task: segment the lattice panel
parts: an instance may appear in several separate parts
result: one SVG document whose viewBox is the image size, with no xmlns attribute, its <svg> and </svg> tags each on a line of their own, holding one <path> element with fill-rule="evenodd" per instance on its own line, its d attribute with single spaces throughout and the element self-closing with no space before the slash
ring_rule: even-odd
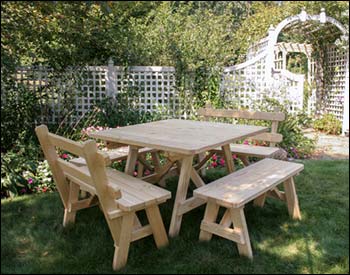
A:
<svg viewBox="0 0 350 275">
<path fill-rule="evenodd" d="M 37 93 L 40 97 L 41 123 L 59 123 L 68 116 L 71 123 L 76 121 L 92 110 L 95 105 L 109 95 L 119 99 L 124 95 L 127 99 L 129 105 L 137 109 L 151 113 L 161 111 L 164 115 L 169 117 L 173 116 L 179 105 L 179 99 L 175 87 L 175 69 L 172 67 L 130 67 L 126 73 L 123 68 L 115 66 L 92 66 L 82 69 L 75 69 L 71 68 L 60 74 L 60 78 L 54 77 L 53 70 L 41 66 L 33 67 L 19 67 L 17 70 L 16 81 L 24 85 L 31 91 Z M 120 104 L 125 104 L 125 101 L 121 101 Z"/>
<path fill-rule="evenodd" d="M 174 113 L 178 104 L 178 100 L 176 96 L 175 83 L 175 69 L 172 67 L 142 67 L 136 66 L 131 68 L 126 72 L 120 67 L 116 67 L 116 93 L 118 94 L 128 92 L 129 96 L 129 104 L 137 108 L 141 111 L 152 113 L 161 111 L 162 112 L 169 111 L 171 114 Z"/>
<path fill-rule="evenodd" d="M 226 102 L 236 108 L 252 109 L 255 102 L 261 101 L 266 91 L 265 70 L 265 58 L 263 58 L 258 61 L 252 64 L 242 68 L 233 67 L 227 68 L 224 71 L 220 88 L 221 89 L 221 93 Z"/>
<path fill-rule="evenodd" d="M 335 115 L 339 120 L 343 120 L 344 94 L 345 90 L 346 58 L 346 51 L 339 51 L 335 45 L 331 45 L 327 47 L 327 57 L 325 69 L 326 87 L 326 96 L 325 100 L 327 112 Z"/>
<path fill-rule="evenodd" d="M 75 109 L 77 118 L 81 117 L 92 109 L 95 104 L 106 98 L 107 94 L 106 86 L 107 66 L 90 66 L 83 71 L 80 80 L 77 84 L 75 92 Z"/>
<path fill-rule="evenodd" d="M 54 114 L 58 112 L 59 108 L 60 96 L 56 89 L 52 87 L 50 79 L 50 75 L 52 74 L 52 70 L 42 66 L 23 66 L 18 68 L 15 77 L 17 85 L 24 85 L 30 91 L 38 95 L 40 99 L 38 108 L 40 109 L 41 115 L 41 123 L 48 123 L 52 122 L 55 118 Z"/>
</svg>

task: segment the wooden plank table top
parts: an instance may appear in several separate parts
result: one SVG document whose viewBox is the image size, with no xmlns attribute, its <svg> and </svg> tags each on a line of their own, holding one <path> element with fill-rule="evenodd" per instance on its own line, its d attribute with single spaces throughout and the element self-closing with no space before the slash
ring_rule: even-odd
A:
<svg viewBox="0 0 350 275">
<path fill-rule="evenodd" d="M 267 127 L 247 125 L 236 125 L 224 123 L 200 121 L 183 120 L 177 119 L 170 119 L 141 124 L 134 125 L 95 132 L 89 134 L 91 137 L 118 143 L 143 147 L 148 147 L 160 150 L 188 155 L 192 155 L 205 152 L 216 147 L 235 142 L 244 138 L 268 131 Z"/>
</svg>

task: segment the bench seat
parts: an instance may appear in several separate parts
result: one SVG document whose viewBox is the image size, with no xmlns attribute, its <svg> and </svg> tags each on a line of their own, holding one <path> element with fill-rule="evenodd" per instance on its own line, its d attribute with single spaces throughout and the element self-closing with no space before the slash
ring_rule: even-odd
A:
<svg viewBox="0 0 350 275">
<path fill-rule="evenodd" d="M 227 207 L 232 207 L 236 208 L 240 207 L 276 186 L 287 179 L 297 174 L 304 169 L 302 164 L 266 158 L 262 160 L 219 179 L 195 190 L 193 195 L 202 198 L 215 200 L 220 205 Z"/>
<path fill-rule="evenodd" d="M 103 152 L 108 154 L 112 162 L 120 160 L 126 160 L 128 156 L 129 151 L 129 147 L 128 146 L 124 146 L 116 149 L 105 151 Z M 70 162 L 76 165 L 81 166 L 86 165 L 86 162 L 84 158 L 80 157 L 78 158 L 74 158 L 70 160 Z M 155 152 L 156 150 L 150 148 L 144 147 L 146 148 L 140 148 L 139 150 L 139 154 L 143 154 L 148 153 Z"/>
<path fill-rule="evenodd" d="M 273 158 L 275 154 L 281 150 L 280 148 L 276 147 L 258 146 L 254 145 L 238 144 L 230 144 L 230 149 L 232 153 L 239 155 L 243 155 L 252 157 L 265 158 Z M 215 148 L 217 149 L 213 150 L 214 152 L 218 153 L 222 152 L 222 148 Z"/>
<path fill-rule="evenodd" d="M 255 199 L 254 204 L 257 200 L 261 207 L 267 194 L 274 192 L 274 197 L 286 201 L 289 213 L 292 218 L 297 219 L 301 219 L 298 201 L 294 184 L 293 177 L 303 170 L 303 164 L 289 162 L 267 158 L 264 159 L 210 183 L 197 189 L 193 193 L 194 197 L 200 198 L 206 200 L 207 204 L 204 217 L 201 223 L 199 239 L 203 241 L 209 241 L 214 234 L 233 241 L 237 243 L 239 254 L 252 259 L 253 255 L 247 226 L 244 213 L 244 205 Z M 220 206 L 227 208 L 226 211 L 219 224 L 216 221 Z M 285 191 L 284 194 L 277 189 L 277 185 L 283 182 Z M 233 228 L 230 227 L 233 223 Z"/>
<path fill-rule="evenodd" d="M 106 167 L 106 172 L 108 181 L 112 188 L 116 187 L 116 188 L 120 189 L 121 194 L 121 198 L 116 200 L 118 207 L 124 211 L 137 211 L 149 206 L 149 205 L 162 203 L 171 198 L 171 192 L 159 187 L 111 168 Z M 81 185 L 81 189 L 90 192 L 88 193 L 96 194 L 96 188 L 92 185 L 84 184 L 80 182 L 76 182 Z M 77 168 L 87 177 L 91 177 L 87 166 L 82 166 Z M 65 175 L 73 182 L 77 180 L 77 179 L 69 175 Z"/>
</svg>

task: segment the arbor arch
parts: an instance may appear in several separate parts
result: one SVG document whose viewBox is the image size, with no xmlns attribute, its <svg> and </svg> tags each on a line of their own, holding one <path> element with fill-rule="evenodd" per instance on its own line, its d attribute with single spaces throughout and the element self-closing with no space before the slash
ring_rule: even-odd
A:
<svg viewBox="0 0 350 275">
<path fill-rule="evenodd" d="M 334 18 L 327 16 L 323 8 L 319 15 L 310 15 L 303 9 L 300 14 L 288 17 L 279 23 L 276 27 L 270 26 L 267 37 L 262 39 L 248 49 L 246 62 L 231 67 L 225 68 L 222 89 L 223 96 L 230 101 L 234 100 L 242 107 L 254 106 L 253 102 L 262 99 L 263 95 L 267 95 L 279 99 L 287 99 L 291 101 L 290 112 L 296 112 L 302 108 L 303 104 L 303 88 L 304 76 L 292 73 L 286 70 L 286 56 L 288 52 L 299 52 L 304 53 L 308 58 L 308 71 L 307 80 L 311 83 L 318 74 L 325 72 L 324 64 L 320 64 L 319 60 L 312 58 L 313 46 L 308 44 L 278 42 L 279 35 L 284 30 L 300 29 L 313 33 L 321 29 L 322 26 L 334 26 L 340 31 L 339 35 L 342 40 L 348 41 L 348 32 L 344 26 Z M 342 133 L 349 132 L 349 52 L 348 48 L 344 53 L 340 53 L 337 49 L 330 44 L 327 48 L 327 58 L 326 62 L 330 66 L 332 70 L 338 70 L 333 75 L 333 79 L 327 79 L 322 75 L 323 86 L 323 91 L 317 86 L 310 99 L 307 109 L 309 113 L 315 111 L 320 114 L 324 111 L 335 114 L 338 119 L 342 120 Z M 319 106 L 326 106 L 324 110 Z M 284 90 L 285 95 L 281 95 Z M 332 29 L 328 32 L 332 33 Z"/>
</svg>

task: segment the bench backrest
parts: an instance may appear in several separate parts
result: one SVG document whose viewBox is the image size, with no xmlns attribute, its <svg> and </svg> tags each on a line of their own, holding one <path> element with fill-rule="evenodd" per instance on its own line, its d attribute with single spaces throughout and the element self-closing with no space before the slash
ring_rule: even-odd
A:
<svg viewBox="0 0 350 275">
<path fill-rule="evenodd" d="M 109 185 L 105 166 L 110 162 L 109 155 L 97 151 L 96 141 L 92 140 L 89 140 L 83 143 L 76 142 L 66 138 L 50 133 L 46 125 L 41 125 L 35 128 L 36 133 L 45 156 L 50 166 L 53 176 L 55 182 L 62 201 L 65 207 L 68 208 L 69 190 L 68 180 L 80 185 L 80 188 L 98 196 L 102 208 L 107 211 L 115 209 L 116 205 L 115 199 L 121 198 L 121 194 L 120 190 Z M 80 167 L 73 164 L 60 158 L 55 149 L 58 148 L 85 159 L 88 167 Z"/>
<path fill-rule="evenodd" d="M 210 117 L 221 118 L 232 118 L 241 119 L 258 120 L 271 121 L 271 133 L 264 133 L 256 135 L 252 139 L 260 141 L 264 141 L 268 142 L 271 147 L 275 146 L 275 144 L 281 142 L 283 138 L 283 136 L 277 133 L 278 125 L 279 122 L 285 120 L 285 114 L 282 112 L 267 112 L 255 111 L 255 112 L 244 110 L 222 109 L 213 109 L 210 105 L 206 105 L 206 107 L 198 109 L 198 115 L 203 116 L 207 121 Z"/>
</svg>

